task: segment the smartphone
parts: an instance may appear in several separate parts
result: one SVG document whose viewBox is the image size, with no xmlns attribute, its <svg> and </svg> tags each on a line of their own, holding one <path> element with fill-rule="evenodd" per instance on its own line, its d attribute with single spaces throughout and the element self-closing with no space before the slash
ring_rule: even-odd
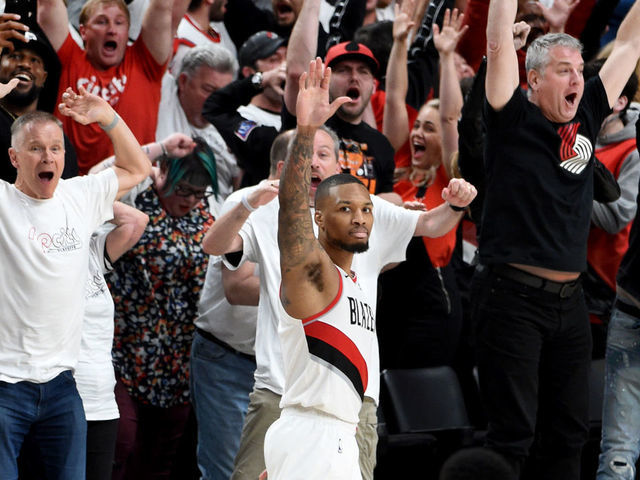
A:
<svg viewBox="0 0 640 480">
<path fill-rule="evenodd" d="M 12 13 L 19 14 L 21 17 L 20 22 L 32 28 L 37 27 L 37 0 L 5 0 L 5 13 Z"/>
</svg>

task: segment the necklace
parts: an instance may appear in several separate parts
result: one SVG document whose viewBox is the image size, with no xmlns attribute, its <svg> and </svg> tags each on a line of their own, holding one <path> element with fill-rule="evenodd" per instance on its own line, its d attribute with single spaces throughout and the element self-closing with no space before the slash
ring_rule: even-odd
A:
<svg viewBox="0 0 640 480">
<path fill-rule="evenodd" d="M 15 115 L 7 109 L 0 102 L 0 107 L 12 120 L 16 120 L 17 116 Z"/>
</svg>

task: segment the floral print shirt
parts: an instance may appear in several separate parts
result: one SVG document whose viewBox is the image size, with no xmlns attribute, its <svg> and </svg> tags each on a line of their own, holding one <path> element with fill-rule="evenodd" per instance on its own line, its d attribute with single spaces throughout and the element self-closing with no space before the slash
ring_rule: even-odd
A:
<svg viewBox="0 0 640 480">
<path fill-rule="evenodd" d="M 188 376 L 189 357 L 200 292 L 204 283 L 208 259 L 201 246 L 204 234 L 214 221 L 203 201 L 182 217 L 172 217 L 163 209 L 156 190 L 151 186 L 136 197 L 135 203 L 137 208 L 148 215 L 150 220 L 140 241 L 116 262 L 109 280 L 115 306 L 115 328 L 113 354 L 114 364 L 117 373 L 133 398 L 143 403 L 164 408 L 189 403 Z"/>
</svg>

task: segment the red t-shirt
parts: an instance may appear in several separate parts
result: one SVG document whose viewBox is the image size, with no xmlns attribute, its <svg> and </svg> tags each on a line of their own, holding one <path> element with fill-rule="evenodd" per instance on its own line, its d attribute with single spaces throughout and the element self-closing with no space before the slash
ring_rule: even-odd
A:
<svg viewBox="0 0 640 480">
<path fill-rule="evenodd" d="M 86 58 L 86 52 L 79 47 L 70 34 L 57 52 L 62 65 L 57 103 L 60 103 L 62 94 L 70 85 L 76 92 L 80 86 L 108 101 L 127 124 L 141 145 L 155 141 L 155 135 L 161 90 L 161 82 L 166 66 L 157 63 L 139 36 L 135 43 L 127 48 L 122 62 L 118 65 L 103 71 L 93 67 Z M 65 116 L 56 110 L 56 115 L 63 123 L 64 130 L 76 149 L 80 174 L 86 174 L 90 167 L 113 154 L 112 145 L 107 135 L 95 124 L 84 126 Z"/>
</svg>

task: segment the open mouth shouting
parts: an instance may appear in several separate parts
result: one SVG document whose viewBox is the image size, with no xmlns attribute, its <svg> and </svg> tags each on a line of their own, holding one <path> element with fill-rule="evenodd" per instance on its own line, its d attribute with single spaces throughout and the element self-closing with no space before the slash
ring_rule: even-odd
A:
<svg viewBox="0 0 640 480">
<path fill-rule="evenodd" d="M 310 187 L 315 190 L 321 182 L 322 180 L 317 174 L 313 174 L 312 172 Z"/>
<path fill-rule="evenodd" d="M 103 47 L 103 54 L 108 57 L 113 57 L 117 52 L 118 48 L 118 44 L 116 41 L 112 40 L 108 40 L 104 42 Z"/>
<path fill-rule="evenodd" d="M 38 173 L 38 177 L 41 183 L 45 185 L 48 185 L 53 181 L 54 177 L 54 172 L 52 171 L 42 171 Z"/>
<path fill-rule="evenodd" d="M 578 94 L 575 92 L 565 96 L 565 100 L 567 103 L 571 108 L 575 108 L 576 107 Z"/>
<path fill-rule="evenodd" d="M 275 2 L 273 10 L 276 16 L 277 22 L 280 25 L 287 25 L 292 23 L 295 19 L 295 12 L 290 2 L 286 0 L 282 0 Z"/>
<path fill-rule="evenodd" d="M 357 101 L 360 97 L 360 92 L 358 88 L 356 87 L 352 87 L 347 90 L 346 95 L 346 96 L 350 97 L 352 101 Z"/>
</svg>

